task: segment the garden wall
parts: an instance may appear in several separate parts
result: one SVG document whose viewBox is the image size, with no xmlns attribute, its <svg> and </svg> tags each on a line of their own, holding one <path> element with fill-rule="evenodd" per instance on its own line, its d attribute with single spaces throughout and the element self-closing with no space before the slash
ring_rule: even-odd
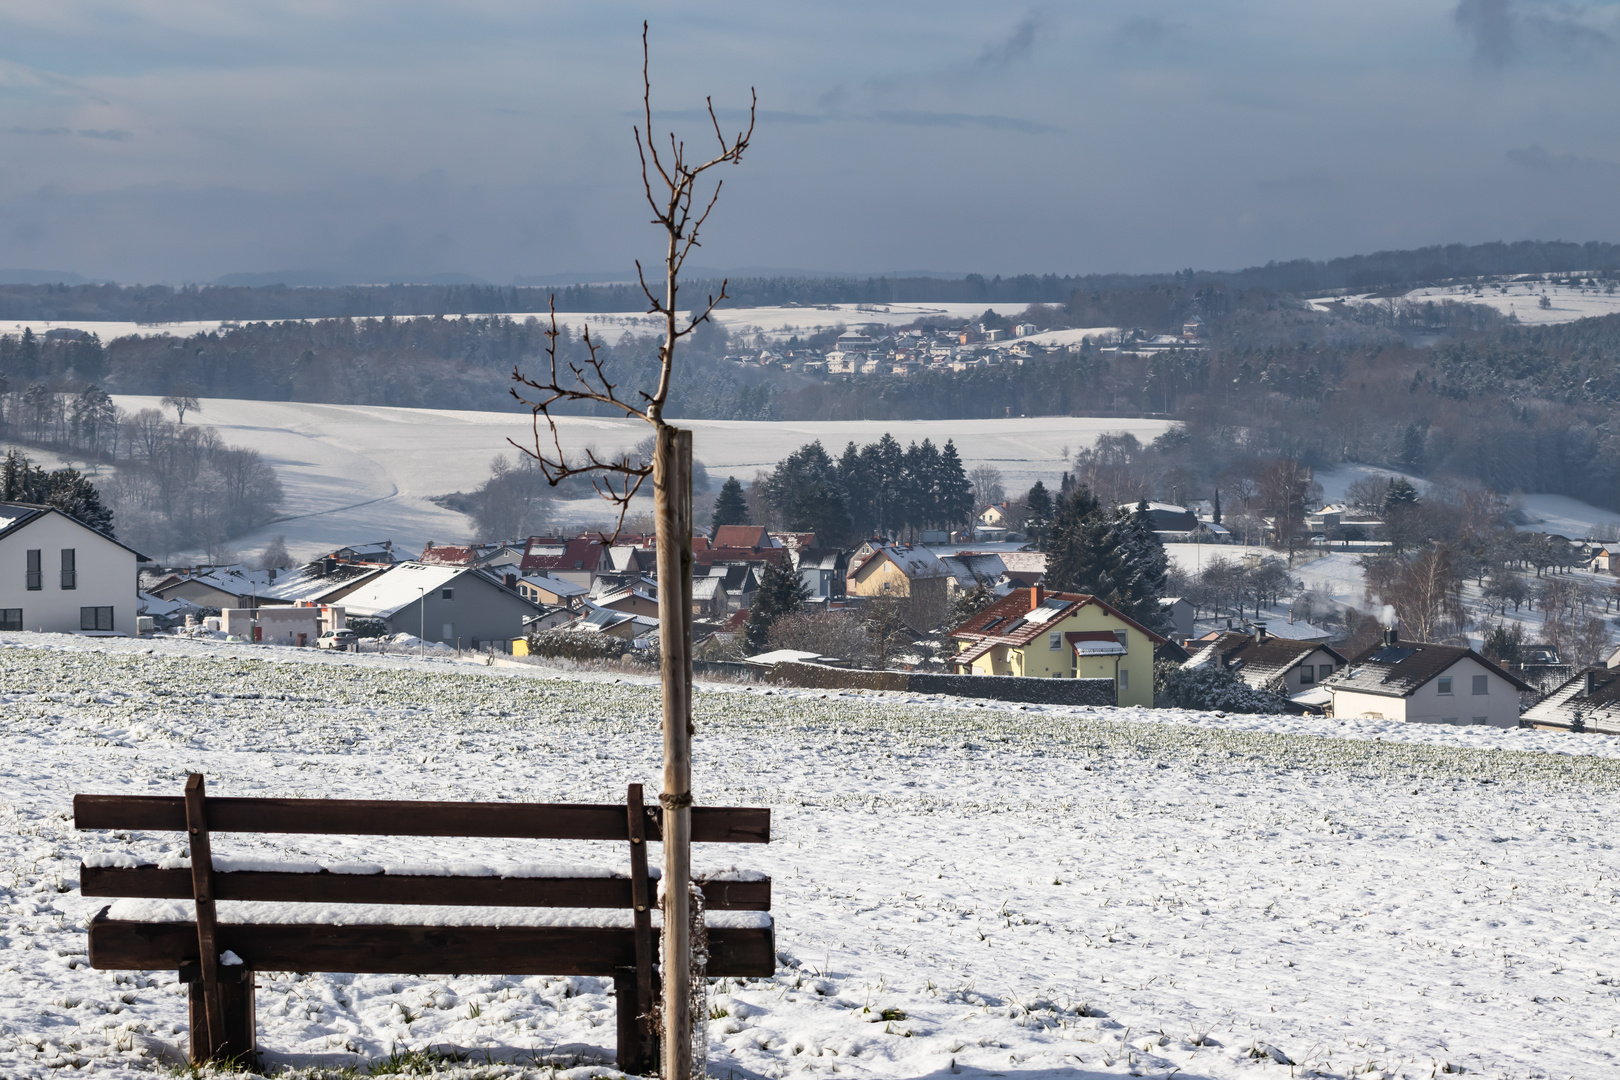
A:
<svg viewBox="0 0 1620 1080">
<path fill-rule="evenodd" d="M 775 665 L 771 672 L 772 681 L 798 687 L 825 689 L 910 692 L 1033 703 L 1081 706 L 1113 706 L 1116 702 L 1114 683 L 1108 679 L 1067 679 L 935 674 L 844 669 L 806 663 L 789 662 Z"/>
</svg>

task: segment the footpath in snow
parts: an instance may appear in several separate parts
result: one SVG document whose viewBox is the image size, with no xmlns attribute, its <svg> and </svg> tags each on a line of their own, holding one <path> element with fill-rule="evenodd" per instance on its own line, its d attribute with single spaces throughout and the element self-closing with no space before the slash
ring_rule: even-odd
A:
<svg viewBox="0 0 1620 1080">
<path fill-rule="evenodd" d="M 714 1077 L 865 1076 L 898 1080 L 934 1076 L 1431 1077 L 1449 1070 L 1491 1077 L 1595 1076 L 1614 1070 L 1620 943 L 1614 917 L 1620 868 L 1602 810 L 1620 790 L 1620 740 L 1592 736 L 1154 711 L 1005 706 L 951 699 L 713 686 L 698 693 L 697 798 L 701 803 L 772 806 L 773 844 L 723 856 L 772 875 L 780 962 L 776 978 L 714 986 L 709 1062 Z M 177 834 L 75 833 L 70 800 L 75 791 L 175 794 L 193 770 L 218 794 L 609 802 L 658 776 L 657 694 L 649 679 L 213 643 L 116 641 L 5 633 L 0 645 L 0 1076 L 148 1076 L 167 1072 L 184 1048 L 185 1000 L 173 972 L 101 972 L 86 967 L 85 924 L 102 903 L 76 893 L 79 860 L 176 859 L 185 853 Z M 588 1075 L 610 1072 L 615 1004 L 603 979 L 260 974 L 259 1035 L 270 1067 L 323 1076 L 409 1049 L 466 1058 L 449 1076 Z M 622 870 L 615 845 L 220 835 L 219 857 L 294 863 L 419 862 L 447 855 L 492 866 L 569 860 Z M 699 869 L 722 869 L 699 847 Z"/>
</svg>

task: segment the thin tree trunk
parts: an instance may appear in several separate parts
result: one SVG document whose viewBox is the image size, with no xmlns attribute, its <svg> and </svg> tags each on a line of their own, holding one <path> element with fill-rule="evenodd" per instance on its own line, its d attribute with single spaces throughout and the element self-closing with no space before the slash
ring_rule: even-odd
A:
<svg viewBox="0 0 1620 1080">
<path fill-rule="evenodd" d="M 692 685 L 691 642 L 692 432 L 660 424 L 655 434 L 654 481 L 659 599 L 664 765 L 663 781 L 664 921 L 662 941 L 663 1014 L 662 1076 L 667 1080 L 687 1080 L 692 1074 L 693 1021 L 690 986 L 690 882 Z"/>
</svg>

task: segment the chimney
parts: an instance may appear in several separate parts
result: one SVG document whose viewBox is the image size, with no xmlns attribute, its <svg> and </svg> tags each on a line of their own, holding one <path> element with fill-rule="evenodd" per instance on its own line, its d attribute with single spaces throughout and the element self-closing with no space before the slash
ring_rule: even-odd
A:
<svg viewBox="0 0 1620 1080">
<path fill-rule="evenodd" d="M 322 560 L 322 575 L 324 576 L 332 574 L 336 570 L 337 560 L 331 557 L 327 557 Z"/>
<path fill-rule="evenodd" d="M 1588 668 L 1584 673 L 1584 695 L 1589 696 L 1593 693 L 1596 687 L 1595 670 Z"/>
<path fill-rule="evenodd" d="M 1263 622 L 1255 622 L 1253 625 L 1253 636 L 1255 643 L 1259 644 L 1263 643 L 1268 639 L 1267 624 Z"/>
<path fill-rule="evenodd" d="M 513 573 L 505 573 L 503 576 L 503 583 L 507 588 L 515 590 L 517 586 L 518 576 Z"/>
<path fill-rule="evenodd" d="M 1385 647 L 1390 647 L 1398 644 L 1398 629 L 1392 625 L 1383 629 L 1382 642 Z"/>
<path fill-rule="evenodd" d="M 1031 596 L 1030 610 L 1032 611 L 1039 607 L 1041 600 L 1041 590 L 1039 585 L 1034 585 L 1030 587 L 1030 598 Z"/>
</svg>

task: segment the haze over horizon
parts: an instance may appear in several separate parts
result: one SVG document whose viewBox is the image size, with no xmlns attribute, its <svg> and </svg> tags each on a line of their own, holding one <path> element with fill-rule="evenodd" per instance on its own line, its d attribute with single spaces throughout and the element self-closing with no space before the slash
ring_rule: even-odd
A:
<svg viewBox="0 0 1620 1080">
<path fill-rule="evenodd" d="M 644 3 L 549 9 L 496 0 L 473 4 L 213 5 L 187 0 L 70 0 L 9 6 L 0 17 L 0 264 L 130 282 L 183 282 L 296 271 L 336 281 L 469 278 L 502 284 L 621 273 L 659 252 L 640 195 L 630 128 L 640 113 L 640 20 L 651 18 L 655 123 L 703 145 L 709 94 L 729 127 L 741 122 L 750 84 L 759 89 L 759 131 L 742 167 L 725 170 L 726 192 L 705 236 L 705 265 L 870 272 L 1088 273 L 1232 267 L 1451 242 L 1620 238 L 1620 114 L 1610 106 L 1620 73 L 1620 4 L 1568 0 L 1425 0 L 1328 8 L 1263 0 L 988 9 L 964 4 L 763 8 L 701 3 L 673 12 Z"/>
</svg>

